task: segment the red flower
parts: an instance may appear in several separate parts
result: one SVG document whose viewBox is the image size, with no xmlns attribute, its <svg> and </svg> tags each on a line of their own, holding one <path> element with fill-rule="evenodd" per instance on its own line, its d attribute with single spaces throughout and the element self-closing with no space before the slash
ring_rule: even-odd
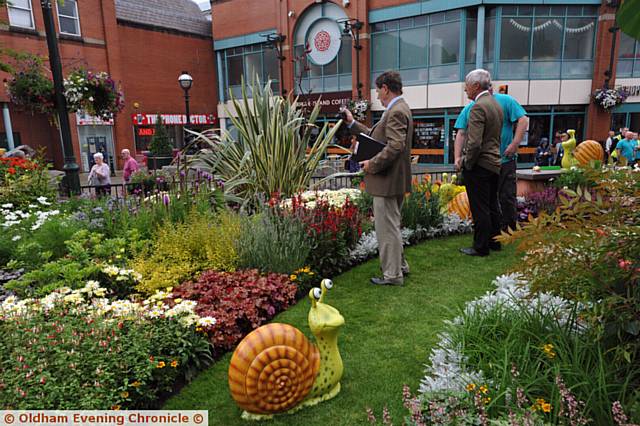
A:
<svg viewBox="0 0 640 426">
<path fill-rule="evenodd" d="M 14 167 L 9 167 L 7 171 L 8 171 L 8 173 L 13 175 L 14 173 L 15 175 L 16 171 Z"/>
</svg>

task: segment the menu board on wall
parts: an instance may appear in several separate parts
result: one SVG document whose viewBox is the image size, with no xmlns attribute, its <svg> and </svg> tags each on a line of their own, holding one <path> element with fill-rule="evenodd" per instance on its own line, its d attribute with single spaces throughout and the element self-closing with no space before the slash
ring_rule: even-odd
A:
<svg viewBox="0 0 640 426">
<path fill-rule="evenodd" d="M 442 148 L 444 145 L 444 124 L 437 121 L 414 121 L 414 129 L 415 135 L 413 148 Z"/>
</svg>

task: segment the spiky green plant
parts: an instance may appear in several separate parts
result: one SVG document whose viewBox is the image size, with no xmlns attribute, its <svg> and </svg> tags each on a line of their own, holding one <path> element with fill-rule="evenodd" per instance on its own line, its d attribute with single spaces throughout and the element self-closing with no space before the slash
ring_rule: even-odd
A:
<svg viewBox="0 0 640 426">
<path fill-rule="evenodd" d="M 312 176 L 341 123 L 330 129 L 327 122 L 320 128 L 316 123 L 320 109 L 318 103 L 308 116 L 297 100 L 273 95 L 270 82 L 264 85 L 255 80 L 251 86 L 251 100 L 245 85 L 242 86 L 242 100 L 231 96 L 233 108 L 237 114 L 228 114 L 237 131 L 237 137 L 232 136 L 229 132 L 223 132 L 222 136 L 201 134 L 197 134 L 194 142 L 203 148 L 190 160 L 189 166 L 207 170 L 225 182 L 225 190 L 239 197 L 245 205 L 254 205 L 258 200 L 268 198 L 275 194 L 288 197 L 307 188 Z M 317 131 L 317 137 L 313 134 Z"/>
</svg>

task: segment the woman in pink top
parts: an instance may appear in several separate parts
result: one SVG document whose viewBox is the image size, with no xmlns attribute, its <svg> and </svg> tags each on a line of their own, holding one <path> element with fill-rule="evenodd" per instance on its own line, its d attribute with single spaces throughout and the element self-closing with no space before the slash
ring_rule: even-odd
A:
<svg viewBox="0 0 640 426">
<path fill-rule="evenodd" d="M 128 149 L 124 149 L 120 152 L 124 161 L 123 176 L 125 183 L 129 183 L 131 175 L 135 172 L 139 170 L 139 166 L 136 160 L 130 155 L 130 151 Z"/>
</svg>

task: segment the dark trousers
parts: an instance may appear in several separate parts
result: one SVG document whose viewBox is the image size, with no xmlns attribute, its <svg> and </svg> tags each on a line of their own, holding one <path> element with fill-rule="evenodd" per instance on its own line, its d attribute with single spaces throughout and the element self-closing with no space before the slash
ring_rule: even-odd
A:
<svg viewBox="0 0 640 426">
<path fill-rule="evenodd" d="M 516 172 L 516 159 L 502 164 L 498 184 L 498 195 L 500 211 L 500 228 L 506 232 L 507 228 L 515 229 L 517 217 L 517 204 L 516 195 L 517 191 Z"/>
<path fill-rule="evenodd" d="M 469 200 L 470 208 L 474 223 L 474 237 L 473 248 L 478 252 L 482 254 L 489 254 L 489 245 L 494 242 L 493 237 L 499 234 L 500 226 L 500 216 L 498 202 L 498 185 L 499 175 L 481 167 L 477 166 L 470 170 L 464 169 L 464 179 Z"/>
</svg>

